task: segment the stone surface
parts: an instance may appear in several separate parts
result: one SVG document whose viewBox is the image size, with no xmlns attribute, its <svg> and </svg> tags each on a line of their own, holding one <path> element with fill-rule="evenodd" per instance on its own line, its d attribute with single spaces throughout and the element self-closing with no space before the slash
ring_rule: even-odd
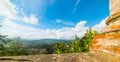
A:
<svg viewBox="0 0 120 62">
<path fill-rule="evenodd" d="M 110 4 L 109 3 L 110 15 L 112 15 L 120 11 L 120 0 L 109 0 Z"/>
<path fill-rule="evenodd" d="M 115 21 L 116 17 L 117 19 L 119 14 L 120 16 L 120 0 L 109 0 L 109 5 L 110 17 L 109 17 L 107 21 L 106 19 L 106 23 L 109 24 L 110 20 L 111 21 Z M 113 20 L 113 19 L 114 19 L 114 20 Z"/>
<path fill-rule="evenodd" d="M 95 52 L 97 51 L 93 52 L 81 53 L 75 53 L 61 54 L 56 54 L 42 55 L 36 55 L 22 56 L 14 56 L 4 57 L 0 57 L 0 62 L 119 62 L 120 61 L 120 57 L 113 55 L 105 53 L 99 52 Z M 11 60 L 9 59 L 8 61 L 7 58 L 14 58 Z M 1 59 L 5 58 L 4 59 L 6 58 L 6 60 L 1 60 Z"/>
<path fill-rule="evenodd" d="M 95 36 L 92 42 L 92 45 L 90 47 L 90 51 L 100 51 L 105 52 L 116 55 L 120 56 L 120 0 L 109 0 L 110 2 L 109 6 L 110 5 L 109 9 L 110 7 L 110 15 L 106 21 L 106 23 L 108 26 L 103 30 L 103 34 L 102 34 Z"/>
</svg>

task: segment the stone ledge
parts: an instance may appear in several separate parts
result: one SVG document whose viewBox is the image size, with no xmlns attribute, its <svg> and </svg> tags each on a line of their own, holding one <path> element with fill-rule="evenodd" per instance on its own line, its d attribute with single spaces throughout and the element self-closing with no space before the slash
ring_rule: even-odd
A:
<svg viewBox="0 0 120 62">
<path fill-rule="evenodd" d="M 114 14 L 108 17 L 107 21 L 106 19 L 106 24 L 109 25 L 111 21 L 112 23 L 114 20 L 119 18 L 120 20 L 120 11 L 118 12 L 117 12 Z"/>
<path fill-rule="evenodd" d="M 116 29 L 107 31 L 103 31 L 103 34 L 108 33 L 120 33 L 120 28 L 118 29 Z"/>
</svg>

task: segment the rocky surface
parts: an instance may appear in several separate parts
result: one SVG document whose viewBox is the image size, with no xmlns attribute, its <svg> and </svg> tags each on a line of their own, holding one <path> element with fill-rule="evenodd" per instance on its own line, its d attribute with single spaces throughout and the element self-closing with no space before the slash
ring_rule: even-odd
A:
<svg viewBox="0 0 120 62">
<path fill-rule="evenodd" d="M 107 33 L 95 36 L 92 42 L 92 45 L 90 47 L 90 51 L 101 51 L 107 53 L 113 54 L 119 56 L 120 56 L 120 33 L 114 33 L 110 32 L 112 33 Z"/>
<path fill-rule="evenodd" d="M 81 53 L 76 53 L 62 54 L 57 54 L 43 55 L 37 55 L 23 56 L 14 56 L 4 57 L 0 57 L 0 62 L 119 62 L 120 61 L 120 57 L 116 56 L 117 55 L 113 55 L 106 53 L 104 53 L 96 51 L 96 52 Z"/>
<path fill-rule="evenodd" d="M 110 15 L 114 14 L 119 11 L 120 11 L 120 0 L 109 0 L 110 4 L 109 3 Z"/>
<path fill-rule="evenodd" d="M 103 34 L 98 34 L 100 35 L 95 36 L 92 42 L 92 45 L 90 47 L 90 51 L 101 51 L 107 53 L 108 53 L 120 56 L 120 0 L 109 0 L 110 2 L 110 8 L 109 6 L 110 10 L 110 15 L 106 21 L 107 27 L 103 30 Z"/>
</svg>

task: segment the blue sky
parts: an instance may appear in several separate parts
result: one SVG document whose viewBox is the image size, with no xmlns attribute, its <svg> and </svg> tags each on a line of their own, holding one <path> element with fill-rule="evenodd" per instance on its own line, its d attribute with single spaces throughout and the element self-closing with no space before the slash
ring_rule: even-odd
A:
<svg viewBox="0 0 120 62">
<path fill-rule="evenodd" d="M 9 37 L 13 37 L 20 36 L 21 38 L 30 39 L 42 39 L 47 38 L 64 39 L 69 39 L 74 38 L 74 35 L 79 35 L 77 36 L 81 37 L 83 36 L 85 32 L 88 27 L 91 27 L 96 30 L 102 30 L 105 25 L 103 25 L 104 21 L 109 15 L 109 0 L 28 0 L 1 0 L 0 7 L 2 11 L 0 13 L 0 19 L 2 22 L 3 27 L 1 27 L 1 31 L 2 30 L 0 33 L 2 34 L 9 35 Z M 33 35 L 33 37 L 29 37 L 32 35 Z M 102 25 L 104 26 L 101 26 Z M 9 31 L 11 32 L 8 32 Z M 11 35 L 12 34 L 14 35 Z"/>
</svg>

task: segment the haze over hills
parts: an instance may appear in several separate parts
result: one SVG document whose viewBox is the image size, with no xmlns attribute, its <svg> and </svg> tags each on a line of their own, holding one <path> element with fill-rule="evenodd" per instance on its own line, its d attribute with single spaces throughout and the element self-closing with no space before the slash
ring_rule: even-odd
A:
<svg viewBox="0 0 120 62">
<path fill-rule="evenodd" d="M 61 39 L 44 39 L 32 40 L 22 39 L 24 40 L 20 40 L 25 43 L 26 43 L 30 42 L 28 43 L 32 42 L 37 43 L 50 43 L 63 42 L 71 42 L 73 40 L 67 40 L 63 39 L 65 40 Z"/>
<path fill-rule="evenodd" d="M 36 49 L 42 48 L 46 48 L 46 46 L 50 45 L 54 45 L 56 43 L 66 43 L 67 44 L 73 41 L 74 40 L 69 40 L 57 39 L 45 39 L 33 40 L 27 40 L 23 39 L 25 40 L 21 40 L 22 43 L 30 47 L 31 48 L 38 48 Z"/>
</svg>

